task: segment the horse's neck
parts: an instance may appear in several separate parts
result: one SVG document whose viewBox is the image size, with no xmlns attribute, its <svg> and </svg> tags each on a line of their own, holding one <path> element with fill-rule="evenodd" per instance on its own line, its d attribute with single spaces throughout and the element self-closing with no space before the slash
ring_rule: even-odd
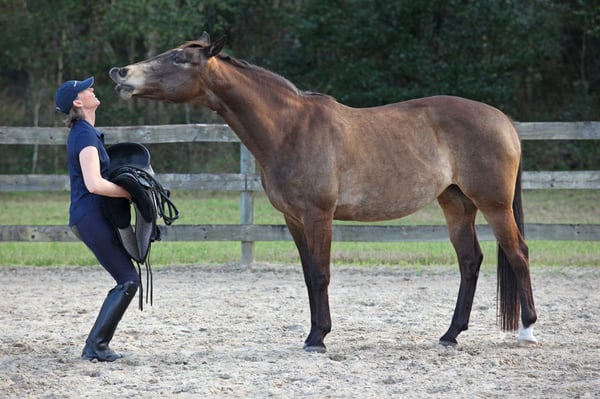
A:
<svg viewBox="0 0 600 399">
<path fill-rule="evenodd" d="M 290 101 L 291 91 L 286 88 L 278 88 L 276 83 L 271 87 L 266 87 L 259 81 L 253 78 L 253 71 L 240 69 L 230 65 L 225 65 L 227 83 L 224 89 L 215 92 L 219 100 L 219 104 L 216 108 L 219 114 L 234 131 L 243 143 L 250 151 L 261 165 L 265 163 L 267 158 L 271 158 L 273 154 L 277 154 L 277 149 L 287 134 L 286 127 L 289 121 L 285 121 L 285 115 L 289 115 L 289 107 L 293 107 L 294 101 Z"/>
</svg>

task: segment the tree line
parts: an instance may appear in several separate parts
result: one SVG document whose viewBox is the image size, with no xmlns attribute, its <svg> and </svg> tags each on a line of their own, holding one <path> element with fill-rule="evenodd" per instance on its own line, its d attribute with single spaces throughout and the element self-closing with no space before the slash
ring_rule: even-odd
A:
<svg viewBox="0 0 600 399">
<path fill-rule="evenodd" d="M 366 107 L 435 94 L 459 95 L 494 105 L 518 121 L 571 121 L 600 119 L 600 1 L 594 0 L 176 0 L 0 0 L 0 125 L 27 126 L 60 126 L 63 118 L 54 110 L 54 92 L 62 81 L 96 76 L 95 90 L 102 104 L 98 112 L 98 125 L 118 125 L 222 122 L 211 112 L 203 108 L 135 100 L 124 103 L 117 98 L 107 72 L 113 66 L 122 66 L 168 50 L 207 31 L 215 39 L 227 35 L 226 53 L 279 73 L 304 90 L 326 93 L 351 106 Z M 572 142 L 524 145 L 525 164 L 528 169 L 598 169 L 600 152 L 598 144 Z M 159 162 L 171 171 L 213 168 L 237 168 L 235 146 L 222 149 L 204 143 L 160 148 Z M 0 168 L 8 173 L 31 172 L 31 147 L 5 149 L 0 145 Z M 53 173 L 64 166 L 60 151 L 42 148 L 37 171 Z"/>
</svg>

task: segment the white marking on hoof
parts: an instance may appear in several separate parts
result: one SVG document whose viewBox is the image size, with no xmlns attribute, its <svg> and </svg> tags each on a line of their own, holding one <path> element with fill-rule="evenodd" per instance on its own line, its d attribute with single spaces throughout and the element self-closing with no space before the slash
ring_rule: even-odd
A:
<svg viewBox="0 0 600 399">
<path fill-rule="evenodd" d="M 522 326 L 520 333 L 518 337 L 518 341 L 520 345 L 527 346 L 536 345 L 538 342 L 533 333 L 533 325 L 531 325 L 527 328 L 523 328 Z"/>
</svg>

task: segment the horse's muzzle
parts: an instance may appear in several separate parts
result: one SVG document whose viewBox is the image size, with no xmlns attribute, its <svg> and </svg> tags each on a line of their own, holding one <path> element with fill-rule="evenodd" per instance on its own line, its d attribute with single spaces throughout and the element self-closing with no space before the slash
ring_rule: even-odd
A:
<svg viewBox="0 0 600 399">
<path fill-rule="evenodd" d="M 127 75 L 128 69 L 124 68 L 112 67 L 109 72 L 109 76 L 116 84 L 115 89 L 120 96 L 124 100 L 129 100 L 132 96 L 135 88 L 131 85 L 123 83 L 123 81 Z"/>
</svg>

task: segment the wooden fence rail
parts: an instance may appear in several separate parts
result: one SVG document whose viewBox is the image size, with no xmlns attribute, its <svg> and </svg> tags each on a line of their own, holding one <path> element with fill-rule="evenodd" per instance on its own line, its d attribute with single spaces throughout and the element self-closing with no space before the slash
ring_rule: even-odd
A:
<svg viewBox="0 0 600 399">
<path fill-rule="evenodd" d="M 253 258 L 253 242 L 258 241 L 282 241 L 291 239 L 285 225 L 254 225 L 253 220 L 253 192 L 262 191 L 259 175 L 255 173 L 254 160 L 242 144 L 240 174 L 157 174 L 161 183 L 172 190 L 236 191 L 241 193 L 240 225 L 187 225 L 161 226 L 163 240 L 169 241 L 240 241 L 242 245 L 242 263 L 251 263 Z M 106 144 L 128 141 L 143 143 L 210 142 L 239 142 L 238 138 L 227 125 L 215 124 L 192 124 L 186 125 L 107 127 L 98 128 L 106 134 Z M 358 225 L 334 225 L 334 241 L 443 241 L 448 239 L 445 226 L 387 226 L 362 224 Z M 522 140 L 600 140 L 600 122 L 533 122 L 529 123 L 515 123 Z M 533 172 L 525 171 L 523 177 L 523 189 L 600 189 L 600 171 L 547 172 Z M 600 240 L 600 224 L 526 224 L 526 234 L 529 240 Z M 40 127 L 14 127 L 0 126 L 0 145 L 30 144 L 51 145 L 65 145 L 68 132 L 66 128 Z M 63 191 L 69 189 L 68 175 L 16 175 L 0 174 L 0 192 L 17 191 Z M 66 226 L 14 226 L 0 225 L 0 241 L 24 241 L 29 242 L 52 241 L 72 241 L 77 240 Z M 487 226 L 482 225 L 477 228 L 482 240 L 495 240 Z"/>
</svg>

